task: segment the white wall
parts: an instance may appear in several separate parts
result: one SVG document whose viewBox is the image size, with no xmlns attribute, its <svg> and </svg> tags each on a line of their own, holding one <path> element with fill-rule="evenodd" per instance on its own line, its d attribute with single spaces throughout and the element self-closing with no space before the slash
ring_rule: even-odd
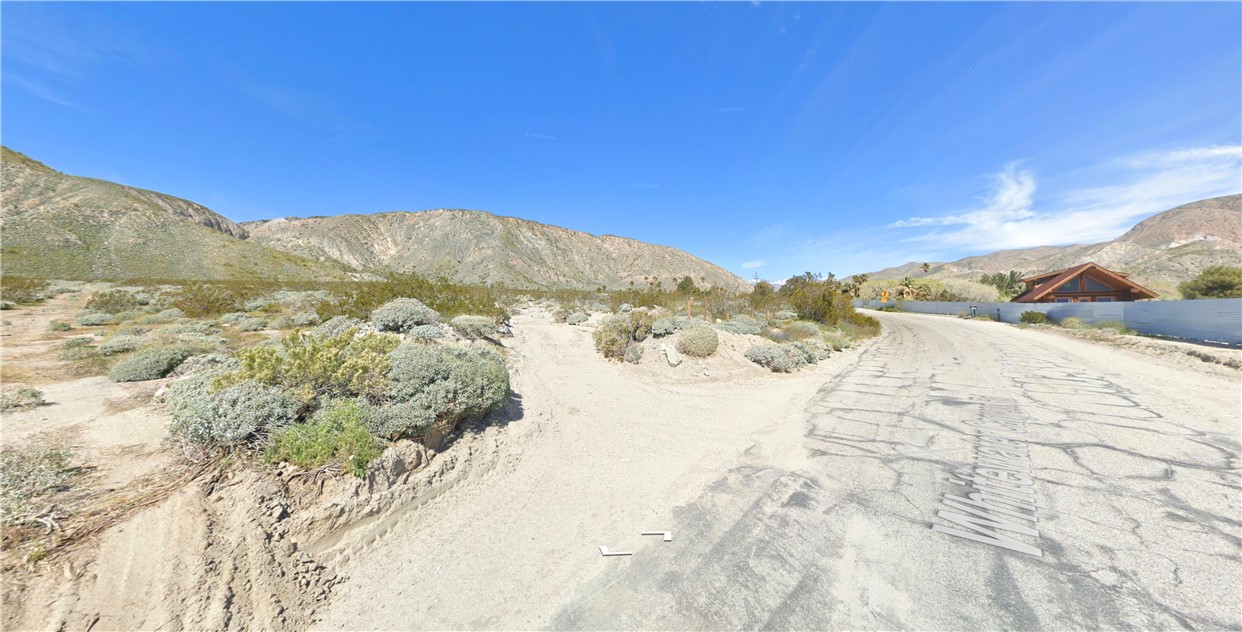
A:
<svg viewBox="0 0 1242 632">
<path fill-rule="evenodd" d="M 1090 324 L 1110 320 L 1120 321 L 1140 333 L 1242 346 L 1242 299 L 1204 299 L 1193 300 L 1092 303 L 933 302 L 927 301 L 891 301 L 887 304 L 907 312 L 951 315 L 970 312 L 970 306 L 975 305 L 979 314 L 986 314 L 1003 322 L 1016 323 L 1023 311 L 1039 311 L 1047 314 L 1052 321 L 1075 316 Z M 854 300 L 855 306 L 875 309 L 885 305 L 875 300 Z"/>
</svg>

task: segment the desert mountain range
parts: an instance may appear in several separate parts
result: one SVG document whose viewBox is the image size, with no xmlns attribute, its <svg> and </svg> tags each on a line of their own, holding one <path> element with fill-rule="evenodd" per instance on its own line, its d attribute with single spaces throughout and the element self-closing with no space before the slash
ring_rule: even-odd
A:
<svg viewBox="0 0 1242 632">
<path fill-rule="evenodd" d="M 444 210 L 268 220 L 238 224 L 201 205 L 180 198 L 97 179 L 67 175 L 5 147 L 0 156 L 0 228 L 3 232 L 3 273 L 74 279 L 100 278 L 338 280 L 376 276 L 388 272 L 409 272 L 446 277 L 461 283 L 494 283 L 516 288 L 621 288 L 659 278 L 668 288 L 686 275 L 702 286 L 744 289 L 748 283 L 722 268 L 677 249 L 609 235 L 601 236 L 480 211 Z"/>
<path fill-rule="evenodd" d="M 1217 265 L 1242 266 L 1242 195 L 1232 195 L 1198 201 L 1171 209 L 1148 218 L 1114 240 L 1095 244 L 1054 246 L 998 251 L 990 254 L 966 257 L 952 262 L 930 262 L 930 270 L 924 274 L 921 262 L 912 262 L 871 273 L 870 278 L 877 280 L 901 279 L 905 277 L 942 279 L 951 278 L 977 279 L 984 274 L 1016 270 L 1025 276 L 1057 270 L 1090 261 L 1114 270 L 1130 273 L 1136 282 L 1157 291 L 1165 298 L 1176 298 L 1176 284 L 1194 277 L 1206 267 Z"/>
</svg>

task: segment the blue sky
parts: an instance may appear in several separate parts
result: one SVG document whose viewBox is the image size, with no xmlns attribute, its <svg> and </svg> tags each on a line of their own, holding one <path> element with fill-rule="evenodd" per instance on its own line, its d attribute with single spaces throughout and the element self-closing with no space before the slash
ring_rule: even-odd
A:
<svg viewBox="0 0 1242 632">
<path fill-rule="evenodd" d="M 1242 190 L 1242 4 L 794 3 L 451 3 L 69 3 L 2 4 L 0 141 L 60 170 L 150 188 L 200 202 L 235 220 L 439 208 L 470 208 L 679 247 L 747 277 L 779 279 L 808 270 L 843 275 L 914 261 L 948 260 L 1003 248 L 1099 241 L 1117 236 L 1142 218 L 1175 205 Z"/>
</svg>

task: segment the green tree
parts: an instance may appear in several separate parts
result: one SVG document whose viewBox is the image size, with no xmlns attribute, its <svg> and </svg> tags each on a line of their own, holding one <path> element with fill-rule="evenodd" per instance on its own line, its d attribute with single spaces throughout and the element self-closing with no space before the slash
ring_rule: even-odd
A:
<svg viewBox="0 0 1242 632">
<path fill-rule="evenodd" d="M 695 294 L 699 292 L 699 289 L 696 285 L 691 277 L 687 275 L 680 280 L 677 286 L 677 292 L 684 294 Z"/>
<path fill-rule="evenodd" d="M 979 279 L 981 283 L 995 287 L 1003 299 L 1008 299 L 1020 293 L 1024 287 L 1020 273 L 1015 270 L 1011 270 L 1007 273 L 999 272 L 990 275 L 986 274 Z"/>
<path fill-rule="evenodd" d="M 1242 267 L 1214 266 L 1205 269 L 1195 278 L 1177 286 L 1184 298 L 1191 299 L 1216 298 L 1242 298 Z"/>
</svg>

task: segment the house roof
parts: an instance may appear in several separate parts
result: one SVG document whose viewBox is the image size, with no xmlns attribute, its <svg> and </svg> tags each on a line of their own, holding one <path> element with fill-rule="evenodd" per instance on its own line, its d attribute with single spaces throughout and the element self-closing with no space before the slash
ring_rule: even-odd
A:
<svg viewBox="0 0 1242 632">
<path fill-rule="evenodd" d="M 1142 298 L 1153 298 L 1158 297 L 1156 293 L 1127 279 L 1128 274 L 1111 271 L 1093 262 L 1088 262 L 1056 272 L 1048 273 L 1023 279 L 1024 282 L 1032 283 L 1032 287 L 1025 292 L 1014 298 L 1012 302 L 1035 302 L 1049 294 L 1080 274 L 1089 270 L 1097 272 L 1118 282 L 1121 286 L 1130 288 L 1131 292 L 1138 294 Z"/>
</svg>

